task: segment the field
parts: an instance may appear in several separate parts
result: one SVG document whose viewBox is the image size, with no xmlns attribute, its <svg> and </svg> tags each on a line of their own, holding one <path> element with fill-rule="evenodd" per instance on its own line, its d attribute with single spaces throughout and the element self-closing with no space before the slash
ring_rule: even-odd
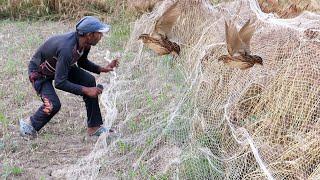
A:
<svg viewBox="0 0 320 180">
<path fill-rule="evenodd" d="M 84 104 L 81 97 L 57 90 L 62 104 L 61 110 L 40 132 L 39 137 L 34 139 L 22 138 L 19 134 L 18 119 L 25 118 L 33 113 L 38 108 L 41 103 L 40 99 L 35 94 L 28 79 L 27 70 L 27 65 L 31 57 L 39 45 L 47 38 L 55 34 L 74 30 L 74 25 L 78 16 L 61 16 L 50 14 L 42 7 L 39 12 L 39 16 L 33 17 L 28 16 L 28 11 L 11 11 L 14 12 L 22 12 L 26 17 L 12 14 L 9 20 L 11 10 L 0 22 L 0 63 L 0 76 L 2 80 L 0 84 L 0 177 L 3 179 L 39 179 L 43 180 L 52 179 L 56 179 L 55 170 L 75 164 L 83 157 L 86 157 L 94 148 L 97 138 L 86 136 L 86 116 Z M 104 37 L 102 41 L 92 49 L 89 59 L 101 66 L 108 62 L 105 58 L 108 50 L 114 53 L 122 53 L 125 48 L 131 34 L 130 30 L 129 23 L 134 21 L 136 16 L 131 16 L 130 13 L 124 13 L 125 8 L 122 3 L 112 5 L 122 7 L 118 9 L 98 8 L 99 12 L 88 9 L 92 15 L 96 15 L 100 17 L 106 17 L 104 20 L 113 24 L 113 30 L 111 34 Z M 184 164 L 186 172 L 191 178 L 197 178 L 193 173 L 199 164 L 205 164 L 207 168 L 209 161 L 201 156 L 195 162 L 192 158 L 185 160 Z M 220 135 L 212 133 L 200 133 L 198 134 L 193 134 L 200 144 L 211 145 L 216 145 L 215 139 L 209 139 L 214 136 L 219 139 Z M 161 104 L 157 105 L 154 99 L 158 98 L 147 94 L 145 100 L 151 110 L 160 114 Z M 127 132 L 132 132 L 136 133 L 142 127 L 137 127 L 134 121 L 128 121 L 127 127 Z M 118 145 L 123 155 L 131 150 L 128 144 L 118 141 Z M 186 134 L 182 128 L 181 132 L 174 131 L 176 137 L 165 137 L 179 140 L 187 138 Z M 97 83 L 105 83 L 109 81 L 109 75 L 96 75 Z M 206 178 L 204 174 L 209 172 L 213 174 L 209 168 L 198 171 L 204 176 L 198 176 Z M 56 9 L 57 14 L 69 11 L 63 9 Z M 170 145 L 166 145 L 157 149 L 170 149 Z M 128 175 L 133 177 L 136 172 L 129 170 Z M 178 127 L 184 123 L 178 120 L 175 122 Z M 188 104 L 183 107 L 185 111 L 189 111 Z M 151 125 L 147 124 L 142 130 L 148 129 Z M 224 141 L 229 142 L 227 138 L 222 140 L 222 147 Z M 169 68 L 166 72 L 172 72 L 173 70 Z M 247 160 L 252 158 L 249 153 Z M 167 77 L 165 72 L 163 77 Z M 33 20 L 28 21 L 29 17 Z M 120 63 L 126 63 L 125 60 Z M 105 111 L 102 105 L 102 111 Z M 285 7 L 289 6 L 281 5 Z"/>
<path fill-rule="evenodd" d="M 0 107 L 0 177 L 4 179 L 8 178 L 17 179 L 50 179 L 50 173 L 55 168 L 74 163 L 77 159 L 88 154 L 92 149 L 96 140 L 94 137 L 90 138 L 86 136 L 86 114 L 84 104 L 81 97 L 77 96 L 61 91 L 57 91 L 62 104 L 61 110 L 48 125 L 43 128 L 40 133 L 40 137 L 32 140 L 20 138 L 19 132 L 18 119 L 25 118 L 35 112 L 41 104 L 41 100 L 36 96 L 28 79 L 27 70 L 27 65 L 32 55 L 36 49 L 45 39 L 54 34 L 74 30 L 74 22 L 60 23 L 62 22 L 18 22 L 3 20 L 0 23 L 0 36 L 1 44 L 0 48 L 1 70 L 1 77 L 3 80 L 0 87 L 1 100 Z M 122 44 L 117 42 L 124 41 L 120 38 L 126 38 L 125 35 L 121 35 L 113 34 L 113 37 L 109 36 L 105 37 L 92 51 L 91 59 L 98 64 L 103 65 L 107 63 L 104 57 L 107 49 L 117 49 L 121 48 Z M 105 83 L 106 78 L 105 75 L 96 76 L 98 83 Z M 114 33 L 121 33 L 121 30 Z"/>
</svg>

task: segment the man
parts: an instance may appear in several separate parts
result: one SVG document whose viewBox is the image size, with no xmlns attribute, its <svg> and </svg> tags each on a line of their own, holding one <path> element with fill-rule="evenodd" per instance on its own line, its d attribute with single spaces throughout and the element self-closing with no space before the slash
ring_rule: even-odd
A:
<svg viewBox="0 0 320 180">
<path fill-rule="evenodd" d="M 98 74 L 102 72 L 107 73 L 119 65 L 118 59 L 116 59 L 104 67 L 99 66 L 87 59 L 91 46 L 95 46 L 100 40 L 105 32 L 109 31 L 111 27 L 107 24 L 103 24 L 99 19 L 91 16 L 86 16 L 79 21 L 76 25 L 76 31 L 54 36 L 45 41 L 38 49 L 30 61 L 28 70 L 29 74 L 29 78 L 36 92 L 41 98 L 43 102 L 42 106 L 31 116 L 25 119 L 20 119 L 20 132 L 22 136 L 34 135 L 60 110 L 61 104 L 53 86 L 53 79 L 55 88 L 82 96 L 86 106 L 87 116 L 87 134 L 98 136 L 103 132 L 110 131 L 106 128 L 102 127 L 103 123 L 98 101 L 98 95 L 102 93 L 102 89 L 96 86 L 96 82 L 94 77 L 88 71 Z"/>
</svg>

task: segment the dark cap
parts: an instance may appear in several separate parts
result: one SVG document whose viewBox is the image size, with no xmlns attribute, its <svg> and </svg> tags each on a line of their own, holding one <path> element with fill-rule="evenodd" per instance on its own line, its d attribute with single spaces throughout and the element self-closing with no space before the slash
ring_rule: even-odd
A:
<svg viewBox="0 0 320 180">
<path fill-rule="evenodd" d="M 110 31 L 111 27 L 110 25 L 102 23 L 100 20 L 95 17 L 91 16 L 84 16 L 76 25 L 76 31 L 80 34 L 82 35 L 91 32 L 106 32 Z"/>
</svg>

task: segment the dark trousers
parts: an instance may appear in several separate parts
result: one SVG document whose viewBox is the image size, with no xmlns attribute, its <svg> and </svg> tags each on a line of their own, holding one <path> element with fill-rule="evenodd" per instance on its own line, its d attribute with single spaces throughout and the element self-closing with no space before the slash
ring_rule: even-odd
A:
<svg viewBox="0 0 320 180">
<path fill-rule="evenodd" d="M 30 117 L 32 124 L 36 131 L 39 131 L 45 124 L 49 122 L 52 117 L 60 110 L 61 106 L 60 100 L 56 93 L 51 80 L 47 80 L 43 81 L 38 79 L 33 84 L 38 94 L 42 98 L 43 103 L 39 109 Z M 87 114 L 87 123 L 88 127 L 98 127 L 103 124 L 100 110 L 99 105 L 98 98 L 91 98 L 83 95 L 83 99 L 85 103 Z M 69 72 L 68 80 L 73 83 L 88 87 L 95 87 L 96 85 L 95 77 L 91 75 L 91 74 L 80 68 L 75 66 L 72 66 Z"/>
</svg>

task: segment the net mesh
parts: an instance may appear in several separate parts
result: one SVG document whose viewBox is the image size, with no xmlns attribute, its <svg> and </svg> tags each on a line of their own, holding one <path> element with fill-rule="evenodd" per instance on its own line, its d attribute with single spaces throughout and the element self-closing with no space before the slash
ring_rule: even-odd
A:
<svg viewBox="0 0 320 180">
<path fill-rule="evenodd" d="M 106 111 L 106 126 L 115 126 L 119 129 L 117 136 L 106 140 L 106 134 L 100 137 L 93 151 L 86 157 L 79 160 L 77 164 L 64 169 L 63 175 L 68 179 L 274 179 L 320 179 L 320 143 L 319 139 L 320 115 L 320 50 L 320 15 L 306 11 L 294 19 L 279 19 L 275 15 L 263 13 L 255 0 L 244 0 L 213 5 L 204 0 L 181 0 L 183 12 L 173 29 L 171 40 L 181 45 L 181 53 L 180 57 L 158 56 L 137 40 L 140 34 L 151 32 L 157 19 L 174 1 L 166 0 L 157 4 L 152 13 L 145 14 L 132 25 L 132 32 L 120 67 L 110 79 L 110 87 L 102 94 L 102 101 Z M 250 17 L 255 21 L 256 31 L 251 41 L 251 52 L 262 57 L 264 66 L 256 65 L 247 70 L 240 70 L 228 67 L 217 61 L 218 57 L 227 53 L 225 42 L 224 20 L 233 19 L 239 29 Z"/>
</svg>

